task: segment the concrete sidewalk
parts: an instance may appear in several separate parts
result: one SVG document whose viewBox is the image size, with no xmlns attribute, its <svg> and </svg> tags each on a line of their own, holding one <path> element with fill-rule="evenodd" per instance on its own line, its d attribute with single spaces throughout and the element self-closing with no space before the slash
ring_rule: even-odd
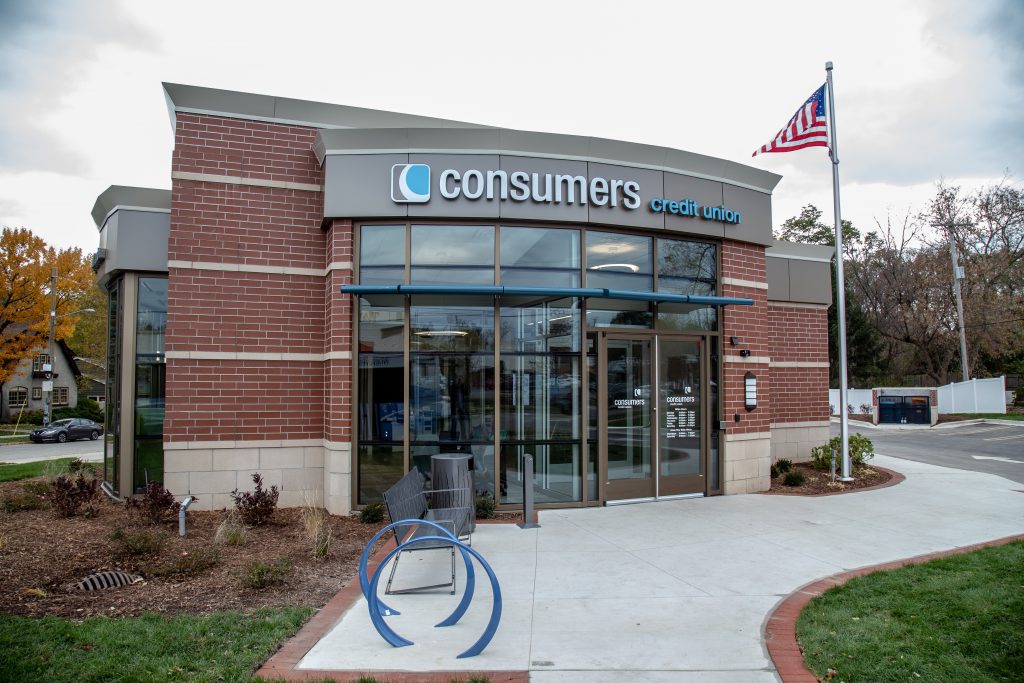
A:
<svg viewBox="0 0 1024 683">
<path fill-rule="evenodd" d="M 472 545 L 490 561 L 501 582 L 505 608 L 497 635 L 483 655 L 463 661 L 454 657 L 480 635 L 491 608 L 489 586 L 479 571 L 474 606 L 455 628 L 432 628 L 454 608 L 457 598 L 446 594 L 394 596 L 387 601 L 403 613 L 388 619 L 394 629 L 417 645 L 393 649 L 375 633 L 361 598 L 299 663 L 299 669 L 363 671 L 530 671 L 530 681 L 606 682 L 757 683 L 778 680 L 763 643 L 762 628 L 767 614 L 779 600 L 807 582 L 844 570 L 967 545 L 1024 532 L 1024 495 L 1017 484 L 993 475 L 956 470 L 879 456 L 877 464 L 906 474 L 906 482 L 886 489 L 818 498 L 745 495 L 540 513 L 541 529 L 523 530 L 511 525 L 482 525 L 474 536 Z M 404 582 L 443 577 L 448 567 L 443 551 L 406 554 L 396 574 Z"/>
</svg>

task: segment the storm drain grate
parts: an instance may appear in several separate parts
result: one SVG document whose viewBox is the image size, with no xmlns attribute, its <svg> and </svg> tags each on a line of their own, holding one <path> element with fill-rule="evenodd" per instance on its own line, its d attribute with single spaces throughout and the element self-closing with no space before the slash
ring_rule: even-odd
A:
<svg viewBox="0 0 1024 683">
<path fill-rule="evenodd" d="M 133 584 L 138 583 L 144 580 L 142 576 L 130 574 L 122 571 L 104 571 L 89 575 L 85 577 L 74 586 L 80 590 L 87 591 L 93 591 L 102 590 L 110 588 L 117 588 Z"/>
</svg>

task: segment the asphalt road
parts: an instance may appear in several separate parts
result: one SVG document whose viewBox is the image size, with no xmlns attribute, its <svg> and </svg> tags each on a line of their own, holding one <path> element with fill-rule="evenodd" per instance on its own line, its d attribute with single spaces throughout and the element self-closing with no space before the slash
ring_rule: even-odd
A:
<svg viewBox="0 0 1024 683">
<path fill-rule="evenodd" d="M 47 443 L 37 444 L 29 443 L 0 445 L 0 462 L 23 462 L 53 459 L 65 457 L 77 457 L 88 460 L 102 460 L 103 452 L 103 437 L 95 441 L 88 440 L 88 439 L 63 443 Z"/>
<path fill-rule="evenodd" d="M 996 474 L 1019 483 L 1024 483 L 1024 426 L 985 423 L 933 428 L 895 429 L 861 427 L 854 421 L 850 421 L 850 433 L 860 432 L 872 440 L 876 453 L 947 467 Z M 833 421 L 831 428 L 833 436 L 839 434 L 839 424 Z"/>
</svg>

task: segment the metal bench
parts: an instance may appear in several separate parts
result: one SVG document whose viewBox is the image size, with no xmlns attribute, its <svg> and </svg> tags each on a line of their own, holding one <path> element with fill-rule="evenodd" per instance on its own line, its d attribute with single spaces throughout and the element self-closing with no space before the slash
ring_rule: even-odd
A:
<svg viewBox="0 0 1024 683">
<path fill-rule="evenodd" d="M 449 489 L 431 490 L 426 485 L 426 479 L 419 469 L 414 468 L 382 494 L 389 518 L 393 523 L 405 520 L 421 519 L 437 523 L 449 531 L 455 539 L 470 538 L 475 517 L 475 508 L 471 489 Z M 396 556 L 392 566 L 385 591 L 388 595 L 423 591 L 450 586 L 452 595 L 456 592 L 455 547 L 449 544 L 427 541 L 405 549 Z M 401 555 L 405 552 L 411 552 L 444 548 L 451 553 L 451 582 L 397 590 L 392 590 L 392 584 Z M 423 525 L 405 525 L 397 524 L 394 529 L 396 545 L 424 536 L 436 536 L 438 531 Z M 430 508 L 428 503 L 432 494 L 442 494 L 450 507 Z"/>
</svg>

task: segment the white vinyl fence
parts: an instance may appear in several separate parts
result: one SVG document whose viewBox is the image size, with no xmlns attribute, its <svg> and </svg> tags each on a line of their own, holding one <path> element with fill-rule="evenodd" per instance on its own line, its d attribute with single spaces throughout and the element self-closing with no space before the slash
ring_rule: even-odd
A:
<svg viewBox="0 0 1024 683">
<path fill-rule="evenodd" d="M 1005 376 L 996 378 L 974 379 L 969 381 L 949 384 L 938 388 L 938 409 L 940 414 L 951 413 L 1006 413 L 1006 404 Z"/>
<path fill-rule="evenodd" d="M 847 397 L 848 399 L 848 405 L 852 405 L 854 414 L 860 414 L 863 412 L 860 406 L 865 405 L 871 406 L 872 402 L 872 389 L 848 389 Z M 829 389 L 829 399 L 832 414 L 838 415 L 841 407 L 840 396 L 840 389 Z"/>
</svg>

